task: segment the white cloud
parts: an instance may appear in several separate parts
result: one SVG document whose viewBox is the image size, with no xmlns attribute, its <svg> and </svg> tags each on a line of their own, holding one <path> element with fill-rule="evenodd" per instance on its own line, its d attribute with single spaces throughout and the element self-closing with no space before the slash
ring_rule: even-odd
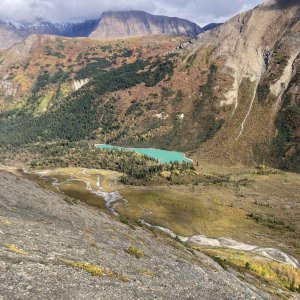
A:
<svg viewBox="0 0 300 300">
<path fill-rule="evenodd" d="M 39 17 L 53 21 L 67 21 L 88 19 L 95 18 L 99 18 L 102 12 L 108 10 L 144 10 L 151 13 L 185 18 L 202 25 L 210 22 L 219 21 L 223 21 L 240 11 L 249 9 L 262 2 L 263 0 L 178 0 L 118 0 L 114 1 L 108 0 L 0 0 L 0 19 L 19 21 L 25 20 L 31 21 Z"/>
</svg>

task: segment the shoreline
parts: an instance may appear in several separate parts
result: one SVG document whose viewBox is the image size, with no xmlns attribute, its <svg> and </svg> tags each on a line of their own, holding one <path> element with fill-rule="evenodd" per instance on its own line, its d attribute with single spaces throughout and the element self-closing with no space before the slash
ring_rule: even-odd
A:
<svg viewBox="0 0 300 300">
<path fill-rule="evenodd" d="M 135 149 L 144 150 L 151 150 L 167 152 L 171 152 L 180 154 L 188 161 L 185 163 L 193 163 L 194 161 L 188 157 L 187 157 L 186 153 L 173 150 L 167 150 L 156 148 L 147 148 L 129 147 L 117 146 L 106 144 L 94 144 L 94 145 L 97 149 L 102 149 L 98 146 L 109 146 L 106 148 L 102 148 L 103 151 L 104 150 L 108 149 L 107 150 L 116 148 L 116 151 L 118 147 L 120 150 L 124 149 L 124 151 L 130 152 L 134 152 L 141 155 L 145 155 L 158 160 L 161 162 L 159 163 L 165 163 L 163 162 L 162 162 L 158 159 L 149 155 L 137 152 Z M 178 162 L 182 163 L 186 161 L 177 161 Z M 173 162 L 173 161 L 169 161 L 171 162 L 166 162 L 169 163 Z"/>
</svg>

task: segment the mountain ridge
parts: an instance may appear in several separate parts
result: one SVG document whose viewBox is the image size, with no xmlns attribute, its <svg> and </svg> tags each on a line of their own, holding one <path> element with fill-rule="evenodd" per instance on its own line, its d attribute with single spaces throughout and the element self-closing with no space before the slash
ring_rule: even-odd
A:
<svg viewBox="0 0 300 300">
<path fill-rule="evenodd" d="M 39 86 L 39 92 L 42 97 L 47 89 L 60 88 L 49 84 L 42 79 L 54 77 L 65 73 L 68 77 L 69 97 L 78 97 L 81 104 L 93 94 L 93 101 L 98 101 L 96 90 L 115 102 L 112 113 L 118 133 L 108 130 L 103 136 L 97 128 L 104 128 L 95 115 L 90 128 L 78 135 L 74 133 L 71 138 L 76 140 L 91 136 L 100 143 L 113 143 L 123 146 L 152 146 L 183 151 L 193 151 L 194 159 L 212 160 L 224 164 L 240 163 L 250 165 L 266 162 L 274 166 L 286 169 L 299 170 L 299 128 L 297 88 L 299 63 L 298 45 L 300 28 L 299 15 L 299 5 L 293 5 L 280 9 L 271 1 L 236 16 L 217 28 L 199 35 L 189 42 L 185 43 L 175 51 L 174 43 L 183 41 L 174 37 L 150 36 L 146 39 L 139 37 L 121 41 L 100 41 L 89 39 L 83 41 L 44 38 L 49 42 L 35 46 L 40 50 L 38 59 L 28 56 L 29 68 L 34 75 L 31 80 L 21 69 L 10 68 L 9 56 L 21 56 L 22 48 L 27 49 L 26 45 L 18 45 L 4 55 L 1 94 L 1 99 L 5 106 L 16 105 L 11 101 L 12 95 L 22 96 L 35 90 L 35 85 Z M 46 100 L 45 115 L 49 118 L 56 97 Z M 35 111 L 39 105 L 44 106 L 39 97 L 34 101 L 30 100 L 30 107 Z M 72 85 L 80 86 L 80 97 L 72 92 Z M 64 106 L 70 113 L 70 118 L 74 119 L 74 111 L 70 111 L 65 101 Z M 106 87 L 98 85 L 100 79 L 108 83 Z M 30 131 L 27 140 L 37 140 Z M 73 43 L 77 45 L 78 53 L 74 56 Z M 132 117 L 135 121 L 135 126 L 128 127 Z M 60 57 L 63 67 L 55 67 Z M 53 131 L 52 138 L 63 135 Z M 38 137 L 45 136 L 43 132 L 40 128 Z M 36 76 L 43 82 L 33 82 Z M 44 119 L 43 114 L 36 119 Z M 160 48 L 154 54 L 155 47 Z M 102 49 L 99 53 L 94 49 Z M 24 82 L 29 83 L 25 88 Z M 23 140 L 24 134 L 18 141 Z M 91 117 L 88 113 L 85 117 Z"/>
<path fill-rule="evenodd" d="M 98 28 L 90 34 L 90 37 L 99 39 L 114 38 L 120 38 L 124 37 L 135 36 L 159 34 L 180 35 L 195 36 L 202 32 L 201 28 L 196 24 L 186 20 L 174 17 L 171 17 L 155 15 L 150 14 L 143 11 L 109 11 L 103 13 L 100 19 Z"/>
<path fill-rule="evenodd" d="M 174 17 L 158 16 L 149 14 L 142 11 L 127 11 L 109 12 L 103 12 L 100 18 L 96 19 L 87 20 L 80 22 L 70 22 L 54 23 L 46 20 L 40 19 L 33 23 L 27 22 L 20 22 L 0 21 L 0 49 L 6 49 L 21 41 L 25 38 L 32 34 L 42 34 L 55 35 L 65 37 L 89 37 L 97 39 L 111 39 L 121 37 L 125 37 L 157 34 L 178 35 L 185 35 L 193 37 L 202 32 L 201 28 L 196 24 L 187 20 Z M 122 22 L 118 16 L 127 16 Z M 136 19 L 131 25 L 132 19 Z"/>
</svg>

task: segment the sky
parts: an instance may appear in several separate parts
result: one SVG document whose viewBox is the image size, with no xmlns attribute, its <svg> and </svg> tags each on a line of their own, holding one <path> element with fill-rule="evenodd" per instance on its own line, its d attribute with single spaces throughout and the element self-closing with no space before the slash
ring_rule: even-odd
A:
<svg viewBox="0 0 300 300">
<path fill-rule="evenodd" d="M 112 10 L 143 10 L 151 13 L 184 18 L 192 21 L 200 25 L 204 25 L 213 22 L 224 22 L 232 16 L 238 13 L 249 9 L 263 2 L 263 0 L 113 0 L 22 0 L 0 0 L 0 19 L 14 21 L 33 21 L 37 18 L 41 18 L 56 22 L 67 21 L 80 21 L 86 19 L 98 19 L 103 11 Z"/>
</svg>

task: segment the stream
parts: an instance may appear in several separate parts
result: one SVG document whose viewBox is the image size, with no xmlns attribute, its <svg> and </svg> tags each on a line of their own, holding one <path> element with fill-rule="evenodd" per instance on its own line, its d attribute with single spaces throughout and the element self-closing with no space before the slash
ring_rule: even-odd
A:
<svg viewBox="0 0 300 300">
<path fill-rule="evenodd" d="M 207 237 L 203 235 L 195 235 L 190 237 L 186 237 L 180 236 L 176 234 L 172 231 L 170 229 L 159 226 L 153 225 L 143 220 L 139 220 L 139 224 L 164 232 L 172 238 L 177 239 L 184 243 L 195 246 L 205 246 L 221 248 L 236 250 L 244 251 L 256 253 L 267 258 L 290 265 L 300 270 L 300 264 L 296 258 L 280 250 L 275 248 L 265 247 L 261 247 L 238 242 L 232 239 L 228 238 L 220 238 L 216 239 Z"/>
<path fill-rule="evenodd" d="M 97 174 L 97 185 L 98 189 L 93 189 L 90 182 L 86 181 L 82 179 L 70 178 L 62 182 L 58 182 L 60 181 L 55 177 L 50 177 L 51 181 L 52 179 L 51 185 L 59 192 L 63 192 L 60 190 L 60 186 L 67 183 L 72 182 L 80 182 L 85 184 L 85 189 L 91 193 L 97 196 L 103 200 L 105 201 L 105 206 L 108 211 L 115 216 L 118 216 L 118 214 L 115 209 L 115 208 L 119 202 L 127 202 L 121 195 L 118 191 L 109 192 L 105 192 L 101 186 L 101 176 Z M 40 172 L 36 172 L 36 174 L 40 175 L 39 178 L 47 180 L 48 179 L 50 179 L 44 176 L 47 174 L 47 171 L 44 171 Z M 88 175 L 85 170 L 81 170 L 84 175 Z M 29 171 L 23 170 L 24 173 L 31 174 Z M 70 174 L 71 178 L 74 174 Z"/>
<path fill-rule="evenodd" d="M 264 247 L 242 243 L 229 238 L 210 238 L 203 235 L 194 235 L 190 237 L 186 237 L 178 235 L 171 230 L 167 228 L 151 224 L 142 219 L 138 221 L 141 225 L 163 232 L 172 238 L 180 240 L 183 243 L 195 246 L 205 246 L 221 248 L 244 251 L 255 253 L 270 259 L 290 265 L 298 269 L 300 269 L 299 261 L 294 257 L 276 248 Z M 61 192 L 59 188 L 61 185 L 70 182 L 78 182 L 85 183 L 86 190 L 96 195 L 105 201 L 105 206 L 110 213 L 115 216 L 119 215 L 115 209 L 119 202 L 123 202 L 128 203 L 128 201 L 122 197 L 119 191 L 105 192 L 101 186 L 101 176 L 97 174 L 97 185 L 98 189 L 93 189 L 90 182 L 80 179 L 70 178 L 60 183 L 58 179 L 54 177 L 49 178 L 52 180 L 51 185 Z M 43 179 L 47 179 L 46 175 L 48 171 L 38 172 L 36 173 Z M 24 170 L 23 171 L 28 174 L 34 174 Z M 87 175 L 84 170 L 82 170 L 82 173 Z"/>
</svg>

